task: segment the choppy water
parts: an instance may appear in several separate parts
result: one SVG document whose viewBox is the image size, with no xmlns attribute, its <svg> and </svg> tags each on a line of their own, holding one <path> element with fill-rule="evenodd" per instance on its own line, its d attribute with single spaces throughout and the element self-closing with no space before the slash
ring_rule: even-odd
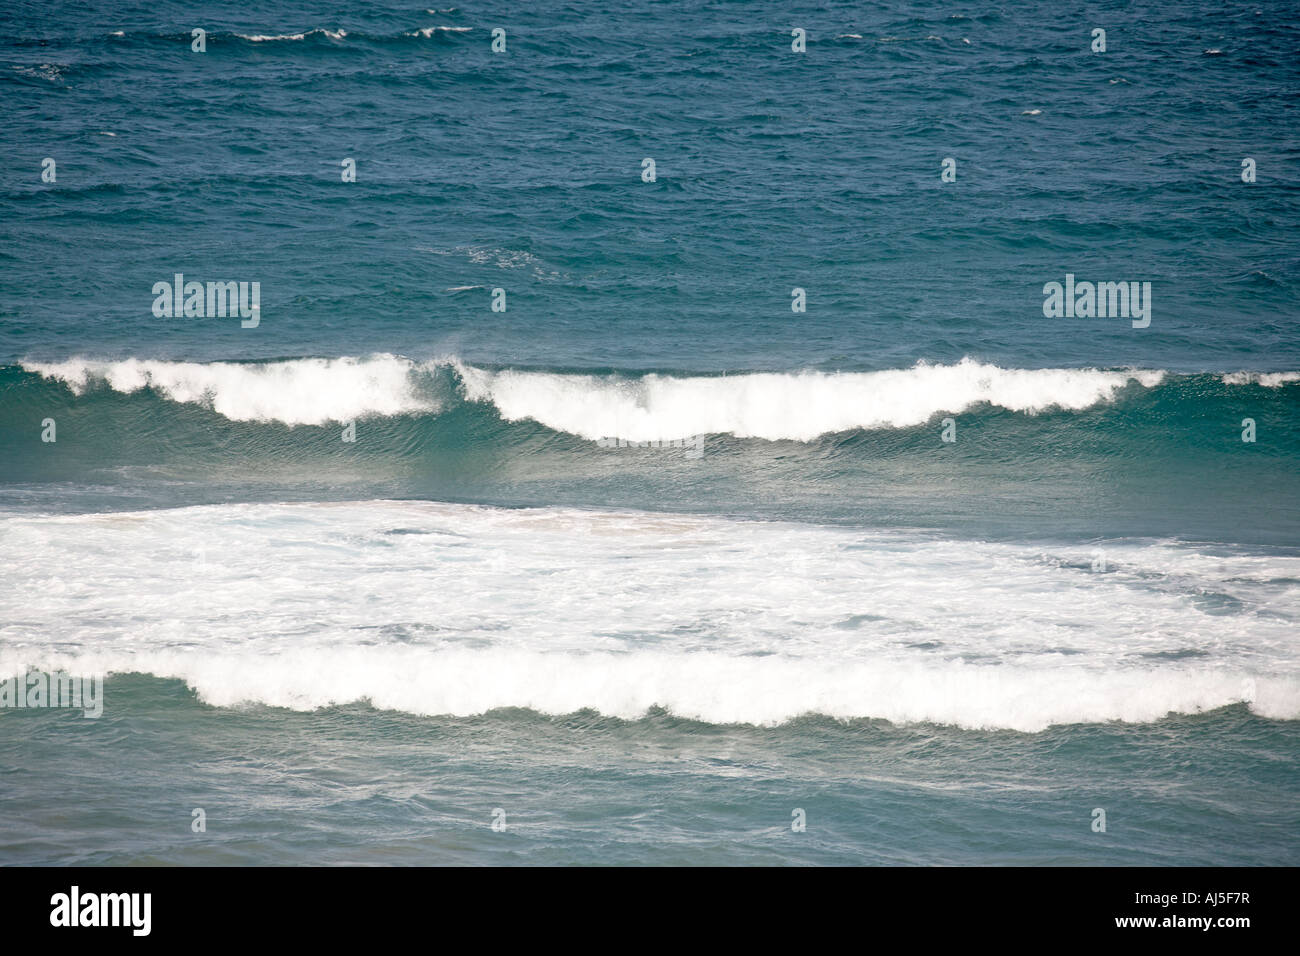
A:
<svg viewBox="0 0 1300 956">
<path fill-rule="evenodd" d="M 0 13 L 0 223 L 0 676 L 40 669 L 109 674 L 98 720 L 72 710 L 0 707 L 0 862 L 1296 863 L 1300 853 L 1296 752 L 1300 699 L 1300 381 L 1296 15 L 1287 4 L 1090 5 L 1082 14 L 1039 3 L 983 10 L 919 3 L 770 10 L 751 4 L 670 3 L 419 6 L 118 4 L 68 10 L 21 2 Z M 1045 283 L 1150 282 L 1147 317 L 1045 317 Z M 156 314 L 157 288 L 185 281 L 260 283 L 258 318 Z"/>
</svg>

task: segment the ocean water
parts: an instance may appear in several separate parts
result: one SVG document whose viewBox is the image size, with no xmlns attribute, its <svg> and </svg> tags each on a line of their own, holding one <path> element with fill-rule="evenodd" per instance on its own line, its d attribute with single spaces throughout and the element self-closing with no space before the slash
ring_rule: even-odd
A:
<svg viewBox="0 0 1300 956">
<path fill-rule="evenodd" d="M 1284 2 L 985 6 L 651 2 L 503 4 L 40 4 L 18 0 L 0 12 L 0 864 L 1300 864 L 1300 144 L 1300 14 Z M 1130 313 L 1046 315 L 1051 283 L 1139 283 Z M 172 315 L 158 303 L 183 283 L 256 283 L 257 311 Z M 34 672 L 104 679 L 95 707 L 26 706 Z"/>
</svg>

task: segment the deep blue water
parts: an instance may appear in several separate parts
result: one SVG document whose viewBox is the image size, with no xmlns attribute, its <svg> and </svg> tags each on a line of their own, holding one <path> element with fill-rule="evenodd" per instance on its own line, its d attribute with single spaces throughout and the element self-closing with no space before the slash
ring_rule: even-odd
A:
<svg viewBox="0 0 1300 956">
<path fill-rule="evenodd" d="M 0 708 L 0 862 L 1289 863 L 1300 859 L 1296 722 L 1300 717 L 1300 252 L 1300 20 L 1291 4 L 794 4 L 660 2 L 501 4 L 40 4 L 19 0 L 0 14 L 0 676 L 61 667 L 109 676 L 104 716 Z M 1149 282 L 1146 316 L 1045 316 L 1045 284 Z M 258 317 L 158 314 L 156 287 L 155 283 L 258 283 Z M 216 808 L 208 834 L 188 831 L 197 806 Z M 808 832 L 790 832 L 794 807 L 808 810 Z M 1089 829 L 1095 807 L 1108 808 L 1108 832 Z"/>
</svg>

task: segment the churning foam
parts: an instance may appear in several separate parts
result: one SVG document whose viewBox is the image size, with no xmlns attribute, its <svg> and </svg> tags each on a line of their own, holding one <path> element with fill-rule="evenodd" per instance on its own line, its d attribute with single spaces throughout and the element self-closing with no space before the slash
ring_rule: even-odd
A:
<svg viewBox="0 0 1300 956">
<path fill-rule="evenodd" d="M 165 511 L 64 516 L 0 515 L 0 674 L 39 669 L 86 673 L 139 671 L 184 680 L 213 706 L 254 702 L 303 710 L 361 700 L 411 713 L 468 715 L 509 706 L 562 714 L 585 708 L 632 719 L 659 705 L 681 716 L 718 723 L 778 724 L 805 713 L 1036 731 L 1060 722 L 1149 721 L 1245 701 L 1260 716 L 1300 719 L 1299 557 L 1209 554 L 1169 543 L 1107 543 L 1105 571 L 1096 571 L 1090 551 L 696 516 L 544 509 L 504 509 L 406 502 L 205 506 Z"/>
<path fill-rule="evenodd" d="M 1221 381 L 1228 385 L 1244 385 L 1255 384 L 1270 388 L 1278 388 L 1285 384 L 1300 381 L 1300 372 L 1273 372 L 1269 373 L 1244 371 L 1224 374 Z"/>
<path fill-rule="evenodd" d="M 301 359 L 262 363 L 189 363 L 132 359 L 116 362 L 75 359 L 60 363 L 24 362 L 22 368 L 61 381 L 78 393 L 97 381 L 123 393 L 150 387 L 172 401 L 204 404 L 234 420 L 315 424 L 359 418 L 438 411 L 438 403 L 427 395 L 428 376 L 454 368 L 466 399 L 491 404 L 506 421 L 533 420 L 551 428 L 593 440 L 610 437 L 636 441 L 674 440 L 701 434 L 810 441 L 823 434 L 860 428 L 906 427 L 922 424 L 938 413 L 958 413 L 980 402 L 1030 414 L 1053 408 L 1077 410 L 1110 400 L 1130 382 L 1149 388 L 1163 381 L 1164 372 L 1054 369 L 1010 370 L 966 360 L 950 366 L 919 364 L 914 368 L 860 373 L 753 373 L 730 376 L 601 376 L 513 370 L 491 371 L 450 359 L 421 362 L 383 353 L 365 358 Z"/>
<path fill-rule="evenodd" d="M 266 363 L 191 363 L 132 359 L 113 362 L 74 359 L 60 363 L 22 363 L 24 369 L 64 383 L 78 395 L 100 381 L 118 392 L 130 393 L 148 387 L 172 401 L 205 405 L 227 418 L 240 421 L 277 421 L 289 424 L 322 424 L 333 421 L 344 422 L 367 416 L 387 416 L 436 411 L 437 404 L 421 392 L 412 361 L 388 355 L 365 358 L 305 359 Z"/>
<path fill-rule="evenodd" d="M 1054 409 L 1080 410 L 1111 401 L 1126 387 L 1154 388 L 1166 378 L 1160 370 L 1007 369 L 966 359 L 951 365 L 918 364 L 912 368 L 865 372 L 748 373 L 722 376 L 593 375 L 476 367 L 451 358 L 420 362 L 384 353 L 362 358 L 300 359 L 261 363 L 191 363 L 133 359 L 115 362 L 74 359 L 60 363 L 23 362 L 24 369 L 63 382 L 79 394 L 96 381 L 123 393 L 150 387 L 169 400 L 204 404 L 232 420 L 316 424 L 367 417 L 439 412 L 442 405 L 429 394 L 430 377 L 456 371 L 465 400 L 490 404 L 507 421 L 528 420 L 590 440 L 669 441 L 704 434 L 728 434 L 743 438 L 811 441 L 824 434 L 854 430 L 920 426 L 940 414 L 959 414 L 981 403 L 1029 415 Z M 1300 373 L 1239 372 L 1220 376 L 1226 385 L 1261 384 L 1272 388 L 1300 379 Z"/>
<path fill-rule="evenodd" d="M 776 440 L 811 441 L 820 435 L 862 428 L 895 428 L 921 425 L 938 413 L 959 413 L 980 402 L 1031 414 L 1054 408 L 1080 410 L 1110 399 L 1132 381 L 1149 388 L 1162 382 L 1163 371 L 1108 371 L 1088 369 L 1006 369 L 965 359 L 954 365 L 919 364 L 913 368 L 859 373 L 756 373 L 716 377 L 676 377 L 650 374 L 634 379 L 509 370 L 494 372 L 458 365 L 469 399 L 492 402 L 507 421 L 530 418 L 552 428 L 592 439 L 608 436 L 640 441 L 674 439 L 700 434 L 722 434 Z"/>
</svg>

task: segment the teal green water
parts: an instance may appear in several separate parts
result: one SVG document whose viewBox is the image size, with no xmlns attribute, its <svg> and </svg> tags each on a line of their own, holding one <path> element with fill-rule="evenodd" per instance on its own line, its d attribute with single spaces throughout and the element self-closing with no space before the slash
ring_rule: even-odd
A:
<svg viewBox="0 0 1300 956">
<path fill-rule="evenodd" d="M 10 863 L 157 864 L 331 863 L 335 864 L 942 865 L 1292 865 L 1297 817 L 1291 769 L 1273 756 L 1297 747 L 1295 723 L 1259 720 L 1242 707 L 1136 727 L 1082 725 L 1029 735 L 804 718 L 777 729 L 707 725 L 657 712 L 637 721 L 612 720 L 587 711 L 559 718 L 512 710 L 470 719 L 423 718 L 353 706 L 315 713 L 203 707 L 180 683 L 125 676 L 107 683 L 112 712 L 97 724 L 47 710 L 9 720 L 0 760 L 11 781 L 0 800 L 9 828 L 0 847 Z M 106 743 L 115 752 L 145 750 L 151 757 L 122 774 L 102 772 Z M 15 796 L 56 770 L 61 782 L 38 807 Z M 191 832 L 194 808 L 205 810 L 206 833 Z M 1106 809 L 1106 833 L 1092 831 L 1095 808 Z M 805 810 L 806 831 L 792 832 L 793 810 Z M 491 828 L 497 809 L 505 810 L 505 830 Z"/>
<path fill-rule="evenodd" d="M 935 0 L 783 7 L 709 2 L 426 6 L 273 2 L 247 10 L 164 1 L 59 6 L 16 0 L 0 18 L 0 678 L 46 669 L 107 676 L 103 715 L 0 706 L 0 863 L 1286 864 L 1300 862 L 1300 630 L 1300 178 L 1296 177 L 1300 20 L 1282 0 L 1229 8 L 1194 0 L 1144 10 L 1113 2 L 958 10 Z M 1045 315 L 1045 285 L 1077 281 L 1151 283 L 1145 316 Z M 194 283 L 258 283 L 258 316 L 166 314 L 156 298 L 178 273 Z"/>
</svg>

